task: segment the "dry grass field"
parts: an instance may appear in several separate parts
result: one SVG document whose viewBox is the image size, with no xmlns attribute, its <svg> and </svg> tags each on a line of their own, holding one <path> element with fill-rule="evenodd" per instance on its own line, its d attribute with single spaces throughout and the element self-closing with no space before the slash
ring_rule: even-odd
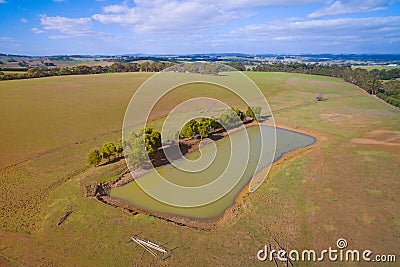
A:
<svg viewBox="0 0 400 267">
<path fill-rule="evenodd" d="M 256 252 L 271 241 L 271 234 L 290 249 L 314 249 L 318 251 L 336 246 L 336 239 L 345 238 L 351 249 L 368 249 L 378 254 L 398 254 L 400 250 L 400 157 L 400 112 L 375 99 L 356 87 L 334 78 L 286 73 L 246 73 L 262 90 L 270 104 L 277 124 L 311 134 L 318 139 L 316 144 L 284 158 L 274 165 L 263 185 L 255 192 L 247 195 L 239 209 L 220 227 L 211 231 L 195 230 L 141 214 L 133 215 L 119 208 L 110 207 L 92 198 L 83 198 L 83 185 L 95 180 L 104 181 L 117 178 L 123 167 L 123 161 L 94 168 L 86 167 L 85 158 L 89 149 L 97 148 L 105 142 L 118 140 L 126 106 L 135 91 L 151 74 L 133 73 L 59 77 L 0 82 L 0 116 L 1 120 L 0 167 L 0 266 L 35 266 L 265 266 L 271 266 L 266 262 L 258 262 Z M 155 259 L 133 243 L 125 243 L 134 232 L 172 249 L 172 256 L 163 261 Z M 340 263 L 327 262 L 321 263 L 301 262 L 295 266 L 344 266 Z M 187 93 L 174 95 L 176 103 L 195 94 L 197 88 L 188 87 Z M 61 226 L 56 225 L 61 216 L 68 210 L 74 211 Z M 321 91 L 327 100 L 315 102 L 315 97 Z M 153 119 L 161 118 L 166 111 L 160 109 Z M 366 265 L 361 262 L 347 265 Z"/>
</svg>

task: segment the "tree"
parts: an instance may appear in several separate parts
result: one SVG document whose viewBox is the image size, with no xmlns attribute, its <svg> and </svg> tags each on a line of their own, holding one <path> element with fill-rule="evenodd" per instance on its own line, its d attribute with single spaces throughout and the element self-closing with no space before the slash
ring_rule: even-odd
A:
<svg viewBox="0 0 400 267">
<path fill-rule="evenodd" d="M 213 132 L 217 129 L 220 128 L 222 128 L 221 124 L 214 118 L 209 118 L 210 131 Z"/>
<path fill-rule="evenodd" d="M 191 138 L 193 135 L 193 131 L 189 123 L 186 123 L 182 128 L 180 134 L 182 137 L 187 138 Z"/>
<path fill-rule="evenodd" d="M 103 73 L 103 67 L 101 66 L 95 66 L 93 67 L 92 68 L 92 73 L 97 74 Z"/>
<path fill-rule="evenodd" d="M 219 119 L 219 123 L 222 125 L 227 126 L 234 126 L 239 124 L 241 119 L 233 109 L 227 113 L 222 114 Z M 244 117 L 244 114 L 243 115 Z"/>
<path fill-rule="evenodd" d="M 121 63 L 117 62 L 115 63 L 113 63 L 109 68 L 110 72 L 124 72 L 125 70 L 125 65 Z"/>
<path fill-rule="evenodd" d="M 108 159 L 108 161 L 110 161 L 110 157 L 115 155 L 116 149 L 115 145 L 111 142 L 104 144 L 101 150 L 102 156 L 104 158 Z"/>
<path fill-rule="evenodd" d="M 198 131 L 201 138 L 202 140 L 204 137 L 208 137 L 210 132 L 210 128 L 209 125 L 201 123 L 198 127 Z"/>
<path fill-rule="evenodd" d="M 161 147 L 161 134 L 152 128 L 146 128 L 140 130 L 138 134 L 134 132 L 131 133 L 127 141 L 126 145 L 129 150 L 128 159 L 128 164 L 132 167 L 137 169 L 143 166 L 148 158 L 147 155 L 151 156 L 150 155 L 157 151 L 158 148 Z M 121 147 L 123 147 L 122 141 L 120 139 L 121 143 Z"/>
<path fill-rule="evenodd" d="M 142 72 L 146 72 L 149 71 L 149 65 L 150 65 L 148 61 L 145 62 L 144 62 L 140 65 L 140 69 Z"/>
<path fill-rule="evenodd" d="M 92 166 L 97 166 L 101 161 L 101 157 L 102 159 L 100 152 L 97 150 L 91 150 L 87 156 L 87 163 Z"/>
<path fill-rule="evenodd" d="M 389 96 L 395 97 L 400 99 L 400 81 L 398 80 L 391 80 L 393 81 L 389 81 L 382 84 L 381 87 L 380 91 L 385 94 Z"/>
<path fill-rule="evenodd" d="M 198 129 L 199 125 L 197 121 L 193 119 L 189 121 L 182 127 L 181 134 L 182 137 L 189 138 L 193 137 L 193 135 L 199 134 Z"/>
<path fill-rule="evenodd" d="M 238 70 L 239 71 L 244 71 L 246 70 L 246 66 L 241 62 L 230 62 L 228 65 Z"/>
<path fill-rule="evenodd" d="M 145 143 L 143 136 L 138 135 L 131 141 L 130 145 L 130 149 L 128 157 L 128 162 L 131 167 L 136 169 L 143 166 L 146 161 L 147 157 L 146 158 Z"/>
<path fill-rule="evenodd" d="M 88 66 L 84 65 L 80 65 L 72 67 L 72 69 L 75 75 L 76 74 L 91 74 L 92 72 L 92 68 Z"/>
<path fill-rule="evenodd" d="M 240 119 L 240 120 L 244 121 L 242 120 L 245 120 L 246 116 L 245 113 L 244 113 L 240 110 L 236 108 L 231 107 L 233 108 L 232 109 Z"/>
<path fill-rule="evenodd" d="M 119 155 L 117 156 L 121 156 L 123 151 L 123 146 L 122 139 L 119 139 L 119 140 L 116 146 L 116 153 Z"/>
<path fill-rule="evenodd" d="M 248 107 L 246 111 L 246 116 L 250 118 L 252 118 L 256 120 L 257 120 L 252 108 L 249 106 Z"/>
<path fill-rule="evenodd" d="M 251 107 L 249 105 L 246 111 L 246 116 L 252 118 L 257 121 L 258 121 L 261 115 L 261 108 L 262 107 L 258 106 Z"/>
<path fill-rule="evenodd" d="M 152 154 L 157 151 L 158 148 L 161 147 L 161 134 L 153 129 L 154 128 L 147 128 L 141 131 L 140 131 L 139 135 L 140 135 L 144 138 L 146 146 L 146 149 L 149 155 Z"/>
</svg>

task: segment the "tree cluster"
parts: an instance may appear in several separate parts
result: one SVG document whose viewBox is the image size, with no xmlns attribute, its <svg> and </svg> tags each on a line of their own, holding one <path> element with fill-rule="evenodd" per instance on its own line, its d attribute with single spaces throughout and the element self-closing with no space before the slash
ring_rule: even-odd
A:
<svg viewBox="0 0 400 267">
<path fill-rule="evenodd" d="M 121 138 L 116 145 L 111 142 L 106 143 L 102 146 L 100 150 L 91 150 L 87 156 L 87 163 L 92 166 L 96 166 L 100 163 L 102 159 L 107 159 L 109 163 L 112 157 L 122 157 L 124 149 L 127 149 L 128 155 L 128 161 L 130 165 L 135 168 L 139 168 L 145 163 L 147 159 L 147 155 L 150 156 L 156 152 L 161 146 L 161 134 L 152 128 L 146 128 L 139 131 L 138 133 L 132 132 L 128 139 L 123 142 Z"/>
<path fill-rule="evenodd" d="M 90 151 L 87 156 L 87 163 L 92 166 L 96 166 L 100 163 L 102 159 L 107 159 L 110 163 L 111 157 L 117 158 L 115 157 L 119 157 L 122 155 L 123 149 L 122 141 L 121 139 L 117 142 L 116 146 L 114 143 L 110 142 L 106 143 L 102 146 L 100 150 L 95 149 Z"/>
<path fill-rule="evenodd" d="M 212 118 L 200 118 L 202 119 L 198 120 L 193 119 L 187 122 L 182 128 L 179 134 L 181 138 L 191 138 L 195 136 L 200 136 L 201 138 L 208 137 L 210 133 L 221 127 L 221 126 L 218 121 Z"/>
<path fill-rule="evenodd" d="M 243 62 L 236 61 L 228 63 L 228 67 L 229 66 L 236 69 L 236 70 L 241 71 L 246 71 L 246 67 Z"/>
<path fill-rule="evenodd" d="M 217 118 L 201 118 L 198 120 L 193 119 L 187 122 L 182 128 L 179 134 L 180 138 L 192 138 L 199 135 L 201 139 L 207 137 L 218 129 L 220 129 L 224 126 L 229 127 L 233 127 L 239 124 L 247 118 L 251 118 L 255 120 L 259 120 L 261 113 L 261 107 L 257 106 L 258 107 L 248 107 L 245 113 L 239 109 L 233 107 L 227 112 L 222 114 Z"/>
<path fill-rule="evenodd" d="M 152 128 L 144 128 L 137 132 L 132 132 L 129 137 L 123 142 L 121 138 L 116 145 L 112 142 L 108 142 L 103 145 L 100 150 L 91 150 L 87 156 L 87 163 L 92 166 L 98 166 L 103 158 L 111 162 L 111 157 L 121 157 L 124 150 L 128 153 L 128 163 L 131 167 L 136 169 L 142 167 L 146 162 L 162 145 L 160 133 Z M 261 114 L 261 107 L 255 106 L 257 107 L 248 107 L 246 113 L 240 110 L 232 107 L 230 111 L 223 114 L 218 118 L 201 118 L 197 120 L 193 119 L 187 122 L 182 128 L 179 133 L 179 138 L 192 138 L 200 135 L 201 139 L 208 136 L 217 130 L 223 128 L 222 125 L 229 126 L 236 126 L 247 118 L 258 120 Z"/>
<path fill-rule="evenodd" d="M 371 94 L 376 95 L 385 101 L 395 106 L 400 107 L 400 80 L 389 80 L 391 81 L 380 80 L 380 76 L 377 74 L 381 71 L 375 70 L 368 71 L 364 69 L 358 68 L 354 70 L 348 70 L 344 71 L 343 79 L 348 82 L 352 83 L 367 91 L 367 92 Z"/>
<path fill-rule="evenodd" d="M 128 157 L 128 163 L 131 167 L 136 168 L 142 167 L 145 163 L 149 156 L 153 155 L 162 145 L 161 140 L 161 134 L 157 131 L 152 128 L 146 128 L 139 131 L 138 133 L 132 132 L 125 144 L 125 146 L 129 152 Z"/>
<path fill-rule="evenodd" d="M 378 89 L 378 93 L 375 95 L 380 98 L 394 106 L 400 107 L 400 81 L 398 80 L 390 80 L 392 81 L 383 82 L 381 86 Z"/>
<path fill-rule="evenodd" d="M 167 68 L 175 64 L 174 63 L 160 62 L 127 63 L 116 62 L 109 66 L 94 66 L 80 65 L 72 67 L 62 67 L 40 68 L 37 67 L 33 68 L 29 68 L 26 72 L 22 73 L 0 73 L 0 80 L 6 80 L 25 79 L 45 77 L 54 76 L 75 75 L 98 74 L 105 73 L 128 72 L 158 72 Z"/>
<path fill-rule="evenodd" d="M 191 73 L 195 74 L 212 75 L 217 75 L 221 72 L 233 71 L 232 70 L 232 68 L 226 66 L 221 64 L 207 63 L 200 63 L 194 62 L 196 63 L 188 63 L 179 65 L 175 65 L 167 70 L 174 72 Z"/>
<path fill-rule="evenodd" d="M 341 73 L 342 73 L 344 69 L 351 68 L 350 66 L 332 65 L 313 64 L 297 63 L 299 62 L 293 63 L 285 63 L 280 62 L 275 64 L 260 64 L 252 68 L 252 71 L 275 72 L 282 72 L 299 73 L 317 75 L 336 77 L 341 77 Z"/>
</svg>

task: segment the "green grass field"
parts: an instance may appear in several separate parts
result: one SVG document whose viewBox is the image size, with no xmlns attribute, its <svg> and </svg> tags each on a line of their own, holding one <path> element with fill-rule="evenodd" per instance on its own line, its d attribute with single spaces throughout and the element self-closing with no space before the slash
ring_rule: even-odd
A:
<svg viewBox="0 0 400 267">
<path fill-rule="evenodd" d="M 376 253 L 397 254 L 400 248 L 400 211 L 397 206 L 399 202 L 400 174 L 400 120 L 399 111 L 371 97 L 362 90 L 339 79 L 317 76 L 283 73 L 246 73 L 262 90 L 270 104 L 277 124 L 307 132 L 317 137 L 318 141 L 315 145 L 291 155 L 273 166 L 265 182 L 257 191 L 246 196 L 243 203 L 232 218 L 228 218 L 224 225 L 212 231 L 202 231 L 180 226 L 141 214 L 133 215 L 119 208 L 110 207 L 91 198 L 83 198 L 83 185 L 95 180 L 104 181 L 116 178 L 123 168 L 124 161 L 95 168 L 86 167 L 85 158 L 89 149 L 97 148 L 105 142 L 118 140 L 125 109 L 133 93 L 151 74 L 135 73 L 55 77 L 37 79 L 0 82 L 0 111 L 1 123 L 0 168 L 0 265 L 119 266 L 269 266 L 256 260 L 256 254 L 270 239 L 271 233 L 290 249 L 312 249 L 319 250 L 335 247 L 337 238 L 346 238 L 351 249 L 369 249 Z M 155 260 L 148 254 L 143 255 L 140 247 L 126 242 L 134 232 L 173 249 L 171 257 L 164 261 Z M 168 107 L 198 93 L 198 88 L 188 86 L 188 92 L 171 95 L 171 101 L 165 101 L 153 118 L 161 118 Z M 57 222 L 68 209 L 74 211 L 62 225 L 57 226 Z M 315 95 L 321 91 L 326 101 L 315 102 Z M 230 96 L 220 94 L 220 98 L 230 101 Z M 311 266 L 311 263 L 301 263 L 297 266 Z"/>
</svg>

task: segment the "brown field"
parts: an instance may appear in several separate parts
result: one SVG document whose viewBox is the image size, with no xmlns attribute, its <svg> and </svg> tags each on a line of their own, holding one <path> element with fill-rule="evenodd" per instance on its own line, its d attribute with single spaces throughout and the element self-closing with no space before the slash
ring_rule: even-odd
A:
<svg viewBox="0 0 400 267">
<path fill-rule="evenodd" d="M 400 247 L 400 211 L 397 206 L 400 202 L 400 160 L 399 145 L 400 119 L 399 112 L 368 95 L 363 91 L 338 79 L 316 76 L 282 73 L 246 73 L 263 91 L 271 106 L 277 124 L 318 136 L 318 142 L 314 145 L 283 158 L 272 169 L 263 185 L 255 192 L 245 196 L 242 204 L 223 225 L 212 231 L 202 231 L 180 226 L 142 214 L 133 215 L 119 208 L 110 207 L 91 198 L 83 198 L 83 185 L 92 181 L 104 181 L 117 178 L 123 168 L 123 161 L 94 168 L 85 167 L 85 153 L 107 141 L 117 141 L 126 106 L 135 90 L 150 74 L 137 73 L 60 77 L 0 82 L 0 90 L 2 126 L 0 152 L 0 230 L 0 265 L 52 266 L 274 266 L 270 263 L 257 261 L 256 254 L 274 236 L 289 249 L 314 249 L 318 251 L 336 246 L 336 239 L 345 238 L 350 249 L 370 249 L 375 254 L 398 254 Z M 132 243 L 125 242 L 135 233 L 173 249 L 171 257 L 163 261 L 157 260 Z M 339 263 L 326 262 L 320 263 L 301 262 L 294 266 L 344 266 Z M 192 95 L 196 88 L 189 88 L 187 92 L 171 97 L 178 102 Z M 74 211 L 61 226 L 56 226 L 59 219 L 68 210 Z M 315 95 L 321 91 L 326 101 L 315 102 Z M 366 266 L 362 262 L 345 265 Z M 164 111 L 160 109 L 156 118 L 162 117 Z"/>
<path fill-rule="evenodd" d="M 112 74 L 102 75 L 52 77 L 36 79 L 9 81 L 0 83 L 0 96 L 2 100 L 1 117 L 3 117 L 0 150 L 8 152 L 0 154 L 0 169 L 25 159 L 37 156 L 62 146 L 74 145 L 96 137 L 120 130 L 125 109 L 133 93 L 151 74 L 133 74 L 125 73 L 117 75 Z"/>
</svg>

